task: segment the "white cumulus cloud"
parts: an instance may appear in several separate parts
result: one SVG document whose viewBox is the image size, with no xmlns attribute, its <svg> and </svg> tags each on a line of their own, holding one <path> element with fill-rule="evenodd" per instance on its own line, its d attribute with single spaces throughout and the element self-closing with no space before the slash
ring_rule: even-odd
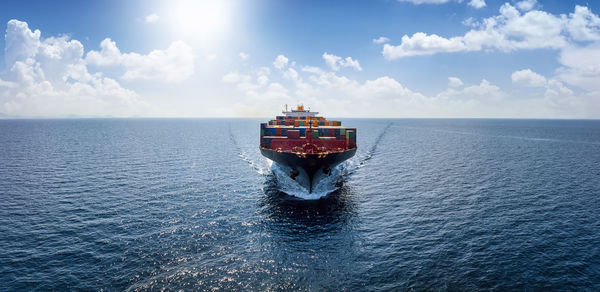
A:
<svg viewBox="0 0 600 292">
<path fill-rule="evenodd" d="M 281 70 L 282 69 L 287 65 L 289 61 L 288 58 L 283 55 L 278 55 L 273 63 L 273 66 L 276 68 Z"/>
<path fill-rule="evenodd" d="M 338 56 L 325 52 L 322 56 L 326 63 L 332 70 L 336 71 L 340 69 L 342 67 L 350 67 L 354 69 L 356 71 L 362 71 L 362 68 L 359 63 L 358 60 L 354 60 L 350 57 L 347 57 L 344 59 Z"/>
<path fill-rule="evenodd" d="M 524 0 L 516 3 L 517 8 L 518 8 L 523 11 L 528 11 L 534 8 L 534 7 L 537 3 L 537 0 Z"/>
<path fill-rule="evenodd" d="M 550 79 L 547 84 L 546 89 L 545 96 L 548 97 L 552 97 L 556 98 L 565 99 L 565 97 L 569 97 L 573 95 L 574 93 L 572 90 L 567 87 L 561 82 L 557 80 L 553 79 Z"/>
<path fill-rule="evenodd" d="M 571 46 L 562 50 L 558 60 L 562 66 L 558 70 L 558 78 L 567 83 L 592 91 L 600 91 L 600 43 L 595 43 L 584 47 L 577 47 Z"/>
<path fill-rule="evenodd" d="M 576 6 L 574 12 L 569 14 L 569 17 L 565 19 L 566 21 L 566 28 L 571 38 L 577 41 L 596 41 L 600 40 L 600 19 L 597 15 L 592 13 L 588 7 L 580 6 Z"/>
<path fill-rule="evenodd" d="M 459 87 L 463 85 L 463 84 L 462 80 L 456 77 L 448 77 L 448 85 L 451 87 Z"/>
<path fill-rule="evenodd" d="M 26 116 L 105 115 L 130 115 L 138 112 L 142 109 L 147 109 L 147 105 L 140 99 L 138 94 L 131 90 L 123 88 L 118 82 L 99 73 L 93 74 L 89 73 L 83 55 L 84 49 L 82 44 L 65 36 L 42 38 L 39 30 L 31 31 L 26 22 L 15 20 L 9 20 L 5 36 L 6 47 L 5 52 L 5 57 L 7 69 L 0 85 L 0 111 L 6 114 Z"/>
<path fill-rule="evenodd" d="M 486 6 L 485 0 L 472 0 L 467 4 L 470 6 L 477 9 L 480 9 Z"/>
<path fill-rule="evenodd" d="M 567 99 L 573 96 L 574 92 L 566 86 L 560 81 L 554 78 L 548 79 L 540 74 L 536 73 L 529 69 L 525 69 L 523 70 L 515 71 L 511 76 L 513 83 L 525 86 L 537 88 L 545 88 L 544 96 L 548 98 L 554 98 L 560 101 Z"/>
<path fill-rule="evenodd" d="M 381 36 L 381 37 L 373 39 L 372 42 L 376 44 L 381 44 L 389 42 L 389 38 Z"/>
<path fill-rule="evenodd" d="M 385 58 L 392 60 L 405 57 L 443 53 L 495 50 L 505 52 L 524 49 L 540 49 L 544 48 L 557 49 L 566 48 L 569 44 L 569 39 L 574 39 L 580 41 L 600 40 L 600 19 L 586 7 L 576 6 L 574 12 L 568 15 L 555 15 L 539 10 L 533 10 L 522 13 L 509 3 L 505 3 L 499 10 L 499 15 L 483 19 L 481 22 L 469 21 L 469 24 L 479 24 L 462 36 L 444 37 L 434 34 L 428 34 L 421 32 L 415 33 L 411 36 L 403 35 L 400 45 L 384 44 L 382 52 Z"/>
<path fill-rule="evenodd" d="M 144 80 L 170 82 L 180 82 L 185 80 L 194 73 L 195 67 L 194 62 L 195 56 L 191 47 L 182 41 L 175 41 L 166 50 L 154 50 L 145 55 L 134 53 L 121 53 L 115 42 L 108 38 L 105 38 L 100 45 L 101 50 L 88 52 L 85 59 L 88 64 L 101 67 L 104 66 L 121 66 L 125 71 L 121 77 L 123 80 Z"/>
<path fill-rule="evenodd" d="M 448 39 L 434 34 L 430 35 L 420 32 L 414 34 L 410 37 L 405 34 L 402 38 L 401 45 L 395 46 L 389 44 L 385 44 L 382 53 L 386 58 L 391 60 L 405 57 L 423 55 L 429 55 L 441 52 L 457 52 L 470 50 L 469 49 L 461 37 L 455 37 Z"/>
<path fill-rule="evenodd" d="M 525 69 L 523 70 L 515 71 L 511 76 L 512 82 L 518 84 L 531 87 L 541 87 L 546 85 L 546 78 L 536 73 L 529 69 Z"/>
</svg>

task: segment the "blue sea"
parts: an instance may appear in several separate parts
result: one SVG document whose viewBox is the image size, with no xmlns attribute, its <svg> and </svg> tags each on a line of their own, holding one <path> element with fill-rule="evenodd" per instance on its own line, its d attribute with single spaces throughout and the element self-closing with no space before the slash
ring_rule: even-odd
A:
<svg viewBox="0 0 600 292">
<path fill-rule="evenodd" d="M 91 290 L 114 291 L 173 290 L 284 290 L 367 291 L 429 290 L 438 291 L 517 290 L 536 291 L 557 290 L 600 291 L 600 121 L 567 120 L 423 119 L 342 119 L 344 125 L 357 128 L 358 154 L 320 180 L 312 195 L 287 176 L 284 170 L 259 155 L 259 119 L 39 119 L 35 120 L 0 120 L 0 291 Z"/>
</svg>

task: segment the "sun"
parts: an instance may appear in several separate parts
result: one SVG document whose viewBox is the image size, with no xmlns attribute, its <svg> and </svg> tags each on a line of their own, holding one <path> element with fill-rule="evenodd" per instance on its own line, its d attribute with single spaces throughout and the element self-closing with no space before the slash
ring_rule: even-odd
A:
<svg viewBox="0 0 600 292">
<path fill-rule="evenodd" d="M 223 0 L 203 0 L 199 1 L 187 0 L 168 1 L 169 21 L 175 36 L 207 44 L 217 41 L 226 35 L 231 21 L 231 1 Z"/>
</svg>

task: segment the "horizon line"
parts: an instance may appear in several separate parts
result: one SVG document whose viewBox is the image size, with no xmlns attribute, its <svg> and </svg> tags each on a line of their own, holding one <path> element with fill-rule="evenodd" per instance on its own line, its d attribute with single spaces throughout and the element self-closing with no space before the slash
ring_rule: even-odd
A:
<svg viewBox="0 0 600 292">
<path fill-rule="evenodd" d="M 70 120 L 113 119 L 117 120 L 118 119 L 268 119 L 266 120 L 273 119 L 269 117 L 237 116 L 222 116 L 218 117 L 206 116 L 153 116 L 124 116 L 122 117 L 116 116 L 46 116 L 12 116 L 8 117 L 0 117 L 0 120 Z M 378 119 L 417 120 L 421 119 L 434 120 L 440 120 L 444 119 L 449 120 L 587 120 L 591 121 L 600 120 L 600 118 L 574 118 L 552 117 L 471 117 L 342 117 L 331 116 L 330 119 Z"/>
</svg>

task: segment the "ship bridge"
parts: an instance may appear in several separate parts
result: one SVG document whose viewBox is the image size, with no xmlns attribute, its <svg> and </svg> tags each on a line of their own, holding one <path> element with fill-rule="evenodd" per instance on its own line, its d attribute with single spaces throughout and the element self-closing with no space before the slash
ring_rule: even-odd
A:
<svg viewBox="0 0 600 292">
<path fill-rule="evenodd" d="M 287 106 L 286 104 L 286 110 L 281 112 L 287 117 L 304 117 L 308 116 L 310 117 L 314 117 L 319 113 L 317 112 L 311 112 L 309 108 L 308 110 L 304 109 L 304 105 L 300 104 L 301 105 L 298 105 L 296 109 L 292 109 L 291 111 L 288 111 Z"/>
</svg>

